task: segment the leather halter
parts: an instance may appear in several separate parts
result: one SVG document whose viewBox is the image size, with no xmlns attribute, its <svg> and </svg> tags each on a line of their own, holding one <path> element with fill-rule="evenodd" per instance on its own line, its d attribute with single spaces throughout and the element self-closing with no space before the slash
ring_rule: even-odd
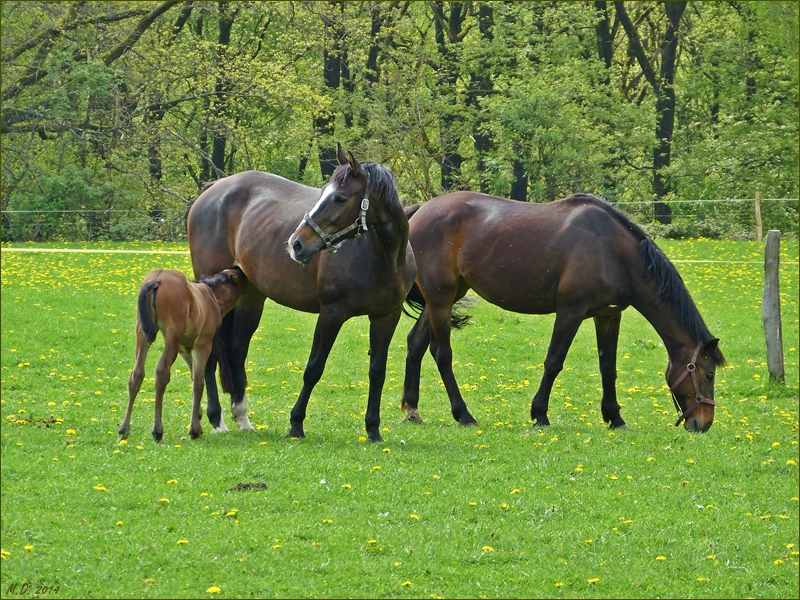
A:
<svg viewBox="0 0 800 600">
<path fill-rule="evenodd" d="M 703 346 L 703 341 L 699 342 L 691 360 L 687 365 L 685 370 L 672 385 L 670 389 L 675 407 L 678 412 L 679 417 L 675 424 L 677 426 L 688 417 L 699 404 L 703 403 L 715 406 L 715 400 L 704 397 L 700 391 L 696 374 L 696 361 Z M 687 376 L 690 375 L 695 389 L 695 401 L 684 411 L 682 411 L 675 395 L 674 391 Z"/>
<path fill-rule="evenodd" d="M 369 207 L 369 198 L 364 198 L 361 202 L 359 216 L 353 224 L 333 234 L 326 234 L 311 218 L 309 213 L 304 214 L 304 219 L 309 225 L 321 238 L 325 244 L 329 253 L 333 254 L 352 230 L 356 229 L 356 234 L 352 237 L 359 237 L 362 232 L 366 232 L 368 228 L 366 221 L 366 213 Z"/>
</svg>

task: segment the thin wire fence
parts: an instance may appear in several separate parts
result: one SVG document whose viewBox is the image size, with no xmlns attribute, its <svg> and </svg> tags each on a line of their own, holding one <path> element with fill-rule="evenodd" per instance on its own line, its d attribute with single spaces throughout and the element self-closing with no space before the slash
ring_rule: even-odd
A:
<svg viewBox="0 0 800 600">
<path fill-rule="evenodd" d="M 2 242 L 87 241 L 109 240 L 118 241 L 157 240 L 186 241 L 186 218 L 189 207 L 147 210 L 143 209 L 2 210 Z M 692 237 L 756 239 L 759 216 L 763 231 L 777 229 L 789 235 L 798 235 L 798 198 L 772 198 L 760 199 L 759 203 L 752 199 L 738 199 L 671 200 L 666 203 L 672 211 L 671 223 L 665 225 L 653 219 L 653 202 L 642 201 L 618 202 L 613 204 L 654 236 L 671 238 Z"/>
</svg>

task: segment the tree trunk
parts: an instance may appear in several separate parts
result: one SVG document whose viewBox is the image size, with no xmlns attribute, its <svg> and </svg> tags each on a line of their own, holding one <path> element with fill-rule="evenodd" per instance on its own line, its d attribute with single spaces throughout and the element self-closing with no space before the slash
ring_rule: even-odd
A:
<svg viewBox="0 0 800 600">
<path fill-rule="evenodd" d="M 492 138 L 485 130 L 487 119 L 480 105 L 479 100 L 491 92 L 494 85 L 490 76 L 491 66 L 485 56 L 479 62 L 478 70 L 470 74 L 470 88 L 467 95 L 466 104 L 474 114 L 472 139 L 473 138 L 476 157 L 476 168 L 479 178 L 480 191 L 486 194 L 489 190 L 488 182 L 484 176 L 486 155 L 494 149 L 494 143 Z M 479 27 L 485 46 L 489 46 L 494 38 L 492 31 L 493 23 L 493 7 L 485 3 L 479 3 L 478 16 Z"/>
<path fill-rule="evenodd" d="M 446 192 L 456 187 L 460 179 L 460 170 L 463 159 L 459 152 L 461 137 L 460 127 L 461 119 L 457 104 L 456 84 L 458 77 L 458 57 L 453 46 L 463 38 L 462 26 L 464 22 L 467 7 L 461 2 L 451 2 L 449 16 L 445 16 L 443 2 L 438 1 L 431 4 L 434 16 L 436 42 L 440 57 L 438 87 L 440 96 L 444 96 L 446 100 L 439 122 L 440 136 L 440 163 L 441 169 L 440 182 L 442 193 Z"/>
<path fill-rule="evenodd" d="M 334 17 L 324 13 L 323 17 L 325 33 L 325 39 L 323 51 L 323 75 L 325 85 L 333 95 L 341 85 L 342 65 L 342 47 L 344 33 L 340 25 Z M 329 179 L 338 165 L 335 147 L 331 138 L 334 132 L 334 115 L 330 113 L 322 113 L 315 120 L 315 126 L 320 143 L 319 152 L 320 169 L 324 182 Z M 343 11 L 344 7 L 341 2 L 329 1 L 328 6 L 333 11 Z"/>
</svg>

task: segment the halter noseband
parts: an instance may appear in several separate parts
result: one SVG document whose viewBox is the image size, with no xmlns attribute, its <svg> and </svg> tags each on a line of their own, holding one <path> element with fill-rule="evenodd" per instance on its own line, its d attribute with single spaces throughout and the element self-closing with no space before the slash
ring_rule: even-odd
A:
<svg viewBox="0 0 800 600">
<path fill-rule="evenodd" d="M 343 242 L 347 235 L 355 228 L 357 233 L 352 237 L 359 237 L 361 233 L 367 231 L 368 227 L 366 223 L 366 213 L 369 207 L 369 198 L 364 198 L 361 202 L 359 216 L 353 224 L 333 234 L 326 234 L 311 218 L 309 213 L 304 214 L 304 220 L 321 238 L 325 244 L 329 253 L 334 253 Z M 335 243 L 343 240 L 338 244 Z"/>
<path fill-rule="evenodd" d="M 703 341 L 699 342 L 691 360 L 687 365 L 685 370 L 669 389 L 672 394 L 673 401 L 680 418 L 676 421 L 675 426 L 679 426 L 682 421 L 688 417 L 699 404 L 703 403 L 715 406 L 715 400 L 704 397 L 701 392 L 697 381 L 696 370 L 696 361 L 703 346 Z M 674 391 L 687 376 L 690 375 L 695 389 L 695 401 L 684 411 L 682 411 L 675 395 Z"/>
</svg>

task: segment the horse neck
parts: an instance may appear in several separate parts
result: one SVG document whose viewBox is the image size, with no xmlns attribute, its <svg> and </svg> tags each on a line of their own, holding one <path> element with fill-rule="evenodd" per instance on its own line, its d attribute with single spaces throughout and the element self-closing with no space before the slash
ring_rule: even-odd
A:
<svg viewBox="0 0 800 600">
<path fill-rule="evenodd" d="M 208 284 L 207 284 L 218 306 L 221 315 L 224 315 L 231 309 L 238 299 L 238 297 L 232 285 L 225 283 L 220 283 L 213 286 Z"/>
<path fill-rule="evenodd" d="M 682 350 L 695 347 L 699 340 L 693 339 L 692 335 L 681 325 L 672 306 L 667 303 L 662 303 L 653 299 L 655 294 L 647 296 L 649 300 L 634 303 L 634 307 L 646 318 L 660 336 L 671 359 Z"/>
<path fill-rule="evenodd" d="M 370 225 L 373 230 L 378 241 L 386 254 L 397 264 L 404 264 L 406 259 L 406 251 L 409 230 L 407 218 L 401 208 L 386 202 L 381 198 L 370 195 L 370 204 L 375 207 L 372 221 Z"/>
</svg>

